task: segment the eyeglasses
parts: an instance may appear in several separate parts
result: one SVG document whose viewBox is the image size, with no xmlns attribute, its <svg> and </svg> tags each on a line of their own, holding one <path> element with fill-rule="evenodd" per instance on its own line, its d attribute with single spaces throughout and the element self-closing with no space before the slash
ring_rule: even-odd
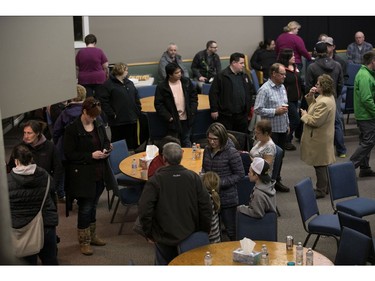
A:
<svg viewBox="0 0 375 281">
<path fill-rule="evenodd" d="M 284 73 L 276 72 L 276 73 L 281 75 L 282 76 L 286 76 L 286 72 Z"/>
<path fill-rule="evenodd" d="M 215 138 L 207 137 L 207 139 L 208 141 L 217 142 L 219 141 L 219 138 Z"/>
<path fill-rule="evenodd" d="M 95 108 L 97 106 L 101 106 L 101 103 L 98 101 L 96 101 L 91 104 L 91 108 Z"/>
</svg>

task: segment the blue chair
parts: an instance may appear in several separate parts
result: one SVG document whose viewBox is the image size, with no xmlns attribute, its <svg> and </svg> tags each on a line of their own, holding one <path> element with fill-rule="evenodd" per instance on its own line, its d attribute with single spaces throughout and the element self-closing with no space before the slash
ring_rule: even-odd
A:
<svg viewBox="0 0 375 281">
<path fill-rule="evenodd" d="M 343 227 L 343 230 L 341 236 L 340 242 L 336 256 L 334 264 L 337 265 L 366 265 L 371 249 L 372 245 L 372 240 L 367 236 L 351 228 Z"/>
<path fill-rule="evenodd" d="M 267 212 L 263 218 L 253 218 L 242 213 L 238 211 L 236 213 L 236 239 L 240 240 L 246 237 L 252 240 L 277 241 L 277 214 L 274 212 Z"/>
<path fill-rule="evenodd" d="M 122 160 L 129 156 L 129 152 L 127 147 L 126 140 L 120 140 L 112 143 L 113 149 L 109 157 L 109 163 L 114 176 L 117 182 L 114 186 L 113 193 L 109 208 L 111 209 L 116 196 L 118 199 L 111 219 L 111 223 L 113 223 L 120 203 L 126 207 L 126 211 L 125 216 L 126 216 L 131 206 L 137 205 L 144 185 L 144 182 L 130 177 L 122 173 L 119 168 L 119 165 Z M 125 221 L 121 223 L 119 234 L 121 234 L 122 229 Z M 120 185 L 124 188 L 119 188 Z"/>
<path fill-rule="evenodd" d="M 371 239 L 372 239 L 372 245 L 368 261 L 372 263 L 373 264 L 375 264 L 375 237 L 372 236 L 372 234 L 369 221 L 368 221 L 364 219 L 347 214 L 339 211 L 338 214 L 341 230 L 345 227 L 353 229 L 367 236 Z"/>
<path fill-rule="evenodd" d="M 146 86 L 142 86 L 137 88 L 139 96 L 139 98 L 149 97 L 150 96 L 154 96 L 155 94 L 156 89 L 156 85 L 148 85 Z"/>
<path fill-rule="evenodd" d="M 200 143 L 203 148 L 205 145 L 204 141 L 202 146 L 202 141 L 200 140 L 204 139 L 206 142 L 206 133 L 208 128 L 212 123 L 213 121 L 211 117 L 211 113 L 209 109 L 205 109 L 207 110 L 198 110 L 195 116 L 193 125 L 192 126 L 191 137 L 191 141 L 193 142 Z"/>
<path fill-rule="evenodd" d="M 253 69 L 251 69 L 250 74 L 251 74 L 251 78 L 256 92 L 258 92 L 260 85 L 259 87 L 259 82 L 258 77 L 255 70 Z"/>
<path fill-rule="evenodd" d="M 347 118 L 346 123 L 347 125 L 349 122 L 349 120 L 350 114 L 354 113 L 354 102 L 353 98 L 354 92 L 354 86 L 344 86 L 343 89 L 341 96 L 342 100 L 341 105 L 341 109 L 343 114 L 347 114 Z"/>
<path fill-rule="evenodd" d="M 211 84 L 207 83 L 203 83 L 202 88 L 202 94 L 207 95 L 208 95 L 210 90 Z"/>
<path fill-rule="evenodd" d="M 185 239 L 179 243 L 177 247 L 178 249 L 178 253 L 181 254 L 185 252 L 202 246 L 209 245 L 210 243 L 208 233 L 202 231 L 198 231 L 193 233 Z"/>
<path fill-rule="evenodd" d="M 355 77 L 361 66 L 361 64 L 349 63 L 347 65 L 347 70 L 348 78 L 346 82 L 345 81 L 345 85 L 354 86 L 354 83 Z"/>
<path fill-rule="evenodd" d="M 371 198 L 360 197 L 359 194 L 355 169 L 354 164 L 350 161 L 345 162 L 340 162 L 328 165 L 328 174 L 330 193 L 331 204 L 334 212 L 341 211 L 359 217 L 375 214 L 375 200 Z"/>
<path fill-rule="evenodd" d="M 248 205 L 249 203 L 250 196 L 254 187 L 254 183 L 250 181 L 248 176 L 244 176 L 237 184 L 237 189 L 239 201 L 239 205 Z"/>
<path fill-rule="evenodd" d="M 337 237 L 341 236 L 341 230 L 337 214 L 320 214 L 315 196 L 315 195 L 311 178 L 306 178 L 295 185 L 295 191 L 299 208 L 302 221 L 304 229 L 308 234 L 304 242 L 303 246 L 305 247 L 311 235 L 317 235 L 314 243 L 312 249 L 314 249 L 321 235 L 329 236 L 333 237 L 336 241 L 338 246 L 339 241 Z"/>
</svg>

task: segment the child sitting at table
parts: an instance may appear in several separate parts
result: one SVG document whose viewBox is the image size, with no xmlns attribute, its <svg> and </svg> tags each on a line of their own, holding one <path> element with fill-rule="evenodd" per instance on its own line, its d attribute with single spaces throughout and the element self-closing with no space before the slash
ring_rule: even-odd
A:
<svg viewBox="0 0 375 281">
<path fill-rule="evenodd" d="M 250 196 L 250 201 L 248 206 L 244 205 L 237 206 L 237 210 L 246 215 L 256 218 L 262 218 L 266 212 L 276 212 L 276 191 L 274 187 L 275 183 L 275 180 L 272 180 L 269 174 L 270 168 L 269 164 L 264 159 L 259 157 L 255 157 L 252 162 L 249 171 L 249 178 L 251 182 L 255 182 L 254 188 Z"/>
<path fill-rule="evenodd" d="M 206 188 L 210 196 L 212 204 L 212 210 L 213 212 L 212 217 L 211 230 L 209 236 L 210 243 L 216 243 L 221 242 L 221 238 L 219 218 L 220 202 L 219 190 L 220 182 L 220 178 L 216 172 L 210 172 L 203 174 L 202 179 L 203 186 Z"/>
</svg>

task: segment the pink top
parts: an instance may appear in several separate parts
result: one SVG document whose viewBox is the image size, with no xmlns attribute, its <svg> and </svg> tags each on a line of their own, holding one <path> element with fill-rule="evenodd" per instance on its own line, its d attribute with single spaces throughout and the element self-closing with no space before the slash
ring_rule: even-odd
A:
<svg viewBox="0 0 375 281">
<path fill-rule="evenodd" d="M 286 32 L 284 33 L 283 33 L 276 39 L 275 44 L 276 44 L 275 49 L 277 56 L 278 56 L 282 49 L 287 48 L 293 49 L 295 58 L 295 63 L 297 64 L 302 63 L 302 56 L 306 58 L 309 62 L 311 60 L 311 56 L 308 52 L 305 46 L 304 42 L 302 38 L 295 34 L 291 34 L 287 32 Z"/>
<path fill-rule="evenodd" d="M 104 63 L 108 62 L 107 58 L 103 51 L 99 48 L 95 47 L 86 47 L 86 48 L 79 50 L 76 56 L 76 65 L 78 68 L 78 83 L 82 85 L 93 84 L 103 84 L 106 80 L 106 74 L 103 68 Z"/>
</svg>

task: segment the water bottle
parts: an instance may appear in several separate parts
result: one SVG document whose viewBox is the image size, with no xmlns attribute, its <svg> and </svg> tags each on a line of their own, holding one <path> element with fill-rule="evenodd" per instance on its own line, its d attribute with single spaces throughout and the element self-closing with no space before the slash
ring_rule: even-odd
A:
<svg viewBox="0 0 375 281">
<path fill-rule="evenodd" d="M 193 143 L 192 148 L 192 159 L 195 160 L 196 158 L 196 150 L 197 148 L 196 143 Z"/>
<path fill-rule="evenodd" d="M 307 252 L 306 253 L 306 265 L 313 265 L 313 252 L 311 248 L 308 248 Z"/>
<path fill-rule="evenodd" d="M 263 265 L 268 265 L 269 263 L 269 258 L 267 246 L 264 244 L 263 243 L 261 253 L 261 257 L 260 264 Z"/>
<path fill-rule="evenodd" d="M 200 144 L 197 144 L 196 147 L 196 155 L 195 159 L 200 159 L 201 157 L 201 149 Z"/>
<path fill-rule="evenodd" d="M 208 266 L 212 265 L 212 256 L 210 252 L 208 251 L 207 251 L 204 257 L 204 263 L 207 267 Z"/>
<path fill-rule="evenodd" d="M 301 242 L 298 242 L 297 246 L 296 247 L 296 265 L 303 265 L 303 247 Z"/>
<path fill-rule="evenodd" d="M 132 162 L 132 175 L 136 175 L 137 168 L 137 164 L 136 159 L 133 159 Z"/>
</svg>

